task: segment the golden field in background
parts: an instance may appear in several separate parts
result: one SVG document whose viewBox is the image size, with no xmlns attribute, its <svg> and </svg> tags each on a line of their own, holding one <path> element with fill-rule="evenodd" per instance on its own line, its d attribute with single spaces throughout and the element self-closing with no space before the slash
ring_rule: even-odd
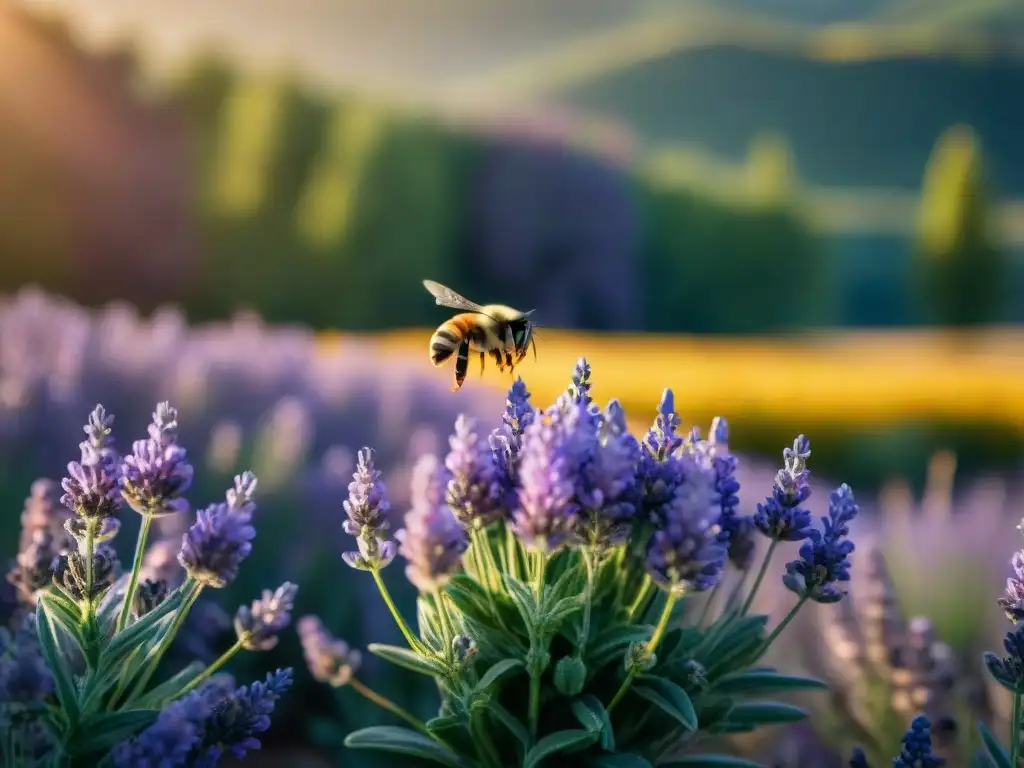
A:
<svg viewBox="0 0 1024 768">
<path fill-rule="evenodd" d="M 917 421 L 1009 427 L 1024 432 L 1024 331 L 1001 328 L 972 333 L 925 331 L 818 333 L 771 339 L 602 334 L 541 329 L 536 363 L 530 354 L 518 369 L 538 403 L 549 403 L 566 387 L 578 356 L 585 355 L 593 368 L 593 396 L 600 401 L 617 396 L 632 418 L 650 419 L 664 387 L 673 388 L 678 409 L 686 423 L 704 424 L 716 413 L 772 422 L 791 422 L 798 413 L 800 422 L 843 424 L 859 429 Z M 433 330 L 426 327 L 357 337 L 383 350 L 421 359 L 424 373 L 452 381 L 452 363 L 435 370 L 428 361 L 428 340 Z M 511 377 L 499 373 L 490 362 L 481 378 L 478 360 L 472 360 L 465 387 L 485 385 L 507 388 Z M 321 336 L 324 345 L 342 344 L 356 336 L 330 332 Z"/>
</svg>

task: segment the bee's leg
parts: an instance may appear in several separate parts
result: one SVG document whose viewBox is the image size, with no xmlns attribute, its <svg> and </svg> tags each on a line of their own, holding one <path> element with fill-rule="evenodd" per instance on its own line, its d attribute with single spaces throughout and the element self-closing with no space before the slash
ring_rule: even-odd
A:
<svg viewBox="0 0 1024 768">
<path fill-rule="evenodd" d="M 480 363 L 480 373 L 481 377 L 484 373 L 485 367 L 485 359 L 486 359 L 485 355 L 482 351 L 479 355 Z"/>
<path fill-rule="evenodd" d="M 469 344 L 469 340 L 465 339 L 459 344 L 457 358 L 455 366 L 455 384 L 452 391 L 458 391 L 463 384 L 467 374 L 468 368 Z"/>
<path fill-rule="evenodd" d="M 492 355 L 499 370 L 500 371 L 504 372 L 504 364 L 502 356 L 499 350 L 493 350 Z"/>
<path fill-rule="evenodd" d="M 514 364 L 511 351 L 515 349 L 515 346 L 511 328 L 506 325 L 504 331 L 504 350 L 505 364 L 510 370 L 510 375 L 514 370 Z"/>
</svg>

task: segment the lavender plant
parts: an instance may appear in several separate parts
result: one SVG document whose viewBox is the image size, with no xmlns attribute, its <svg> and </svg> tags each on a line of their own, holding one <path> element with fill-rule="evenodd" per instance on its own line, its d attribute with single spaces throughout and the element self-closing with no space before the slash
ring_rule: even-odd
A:
<svg viewBox="0 0 1024 768">
<path fill-rule="evenodd" d="M 729 453 L 727 422 L 717 418 L 707 440 L 695 429 L 682 435 L 671 390 L 665 391 L 653 426 L 641 442 L 629 433 L 622 407 L 612 399 L 602 411 L 590 397 L 590 367 L 581 358 L 568 391 L 547 409 L 535 410 L 522 380 L 511 387 L 501 425 L 485 440 L 473 420 L 458 419 L 446 461 L 424 459 L 415 476 L 411 507 L 395 544 L 384 520 L 388 495 L 370 449 L 362 450 L 346 504 L 345 530 L 356 539 L 356 550 L 345 555 L 348 565 L 371 573 L 408 647 L 369 644 L 370 653 L 435 680 L 442 700 L 436 717 L 423 722 L 357 679 L 361 656 L 310 616 L 299 623 L 308 665 L 316 678 L 337 687 L 350 686 L 410 726 L 376 726 L 349 734 L 349 748 L 383 750 L 451 766 L 538 766 L 552 759 L 587 766 L 757 765 L 741 758 L 695 751 L 705 741 L 807 717 L 804 709 L 762 697 L 776 692 L 824 688 L 817 679 L 787 675 L 759 662 L 805 603 L 837 603 L 850 576 L 849 524 L 859 510 L 845 484 L 832 494 L 822 530 L 815 528 L 807 510 L 809 441 L 801 435 L 786 452 L 771 495 L 749 519 L 737 513 L 736 459 Z M 749 611 L 780 544 L 801 541 L 798 555 L 786 565 L 783 583 L 796 596 L 791 611 L 769 632 L 766 617 Z M 407 561 L 406 574 L 419 590 L 417 633 L 396 609 L 380 574 L 399 555 Z M 760 533 L 771 541 L 751 586 L 742 577 L 717 608 L 712 600 L 728 568 L 746 574 L 752 567 L 753 537 Z"/>
<path fill-rule="evenodd" d="M 214 766 L 224 753 L 239 757 L 260 746 L 257 736 L 268 729 L 275 702 L 291 684 L 291 669 L 278 670 L 262 682 L 236 688 L 229 676 L 216 674 L 238 651 L 271 649 L 290 620 L 296 587 L 288 583 L 239 609 L 235 619 L 237 643 L 211 664 L 193 663 L 155 685 L 150 685 L 163 657 L 203 591 L 231 585 L 253 545 L 256 477 L 247 471 L 236 478 L 224 501 L 196 512 L 196 520 L 183 535 L 177 557 L 187 577 L 172 589 L 156 565 L 167 556 L 166 538 L 147 551 L 150 524 L 158 518 L 189 509 L 183 494 L 191 485 L 193 470 L 177 437 L 177 412 L 167 403 L 157 405 L 147 439 L 134 442 L 130 455 L 119 456 L 112 435 L 113 416 L 98 405 L 89 416 L 79 460 L 69 463 L 60 500 L 70 516 L 53 503 L 53 486 L 37 482 L 23 518 L 23 548 L 8 576 L 26 609 L 17 634 L 0 632 L 0 723 L 4 724 L 3 764 L 15 766 Z M 111 543 L 120 529 L 119 515 L 128 508 L 143 517 L 131 570 L 123 576 Z M 66 536 L 58 537 L 53 529 L 62 521 Z M 141 579 L 147 559 L 153 576 Z"/>
</svg>

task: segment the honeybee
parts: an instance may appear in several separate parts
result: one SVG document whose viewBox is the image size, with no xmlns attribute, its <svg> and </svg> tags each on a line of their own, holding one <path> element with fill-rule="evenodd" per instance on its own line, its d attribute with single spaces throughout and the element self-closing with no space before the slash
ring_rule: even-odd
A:
<svg viewBox="0 0 1024 768">
<path fill-rule="evenodd" d="M 430 339 L 430 361 L 436 367 L 443 365 L 456 351 L 455 383 L 451 391 L 459 391 L 466 377 L 470 352 L 478 353 L 483 374 L 486 358 L 489 354 L 502 372 L 507 366 L 511 372 L 525 357 L 528 347 L 532 345 L 535 359 L 537 355 L 532 323 L 528 318 L 534 310 L 523 312 L 504 305 L 490 305 L 482 306 L 470 301 L 451 289 L 431 280 L 424 280 L 423 284 L 435 298 L 437 305 L 466 311 L 456 315 L 439 326 Z"/>
</svg>

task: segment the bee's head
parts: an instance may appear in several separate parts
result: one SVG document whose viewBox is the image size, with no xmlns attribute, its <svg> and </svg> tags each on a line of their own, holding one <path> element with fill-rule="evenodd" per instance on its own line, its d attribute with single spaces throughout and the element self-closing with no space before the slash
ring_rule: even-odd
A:
<svg viewBox="0 0 1024 768">
<path fill-rule="evenodd" d="M 525 315 L 521 318 L 511 323 L 510 324 L 517 359 L 523 359 L 534 336 L 534 325 Z"/>
</svg>

